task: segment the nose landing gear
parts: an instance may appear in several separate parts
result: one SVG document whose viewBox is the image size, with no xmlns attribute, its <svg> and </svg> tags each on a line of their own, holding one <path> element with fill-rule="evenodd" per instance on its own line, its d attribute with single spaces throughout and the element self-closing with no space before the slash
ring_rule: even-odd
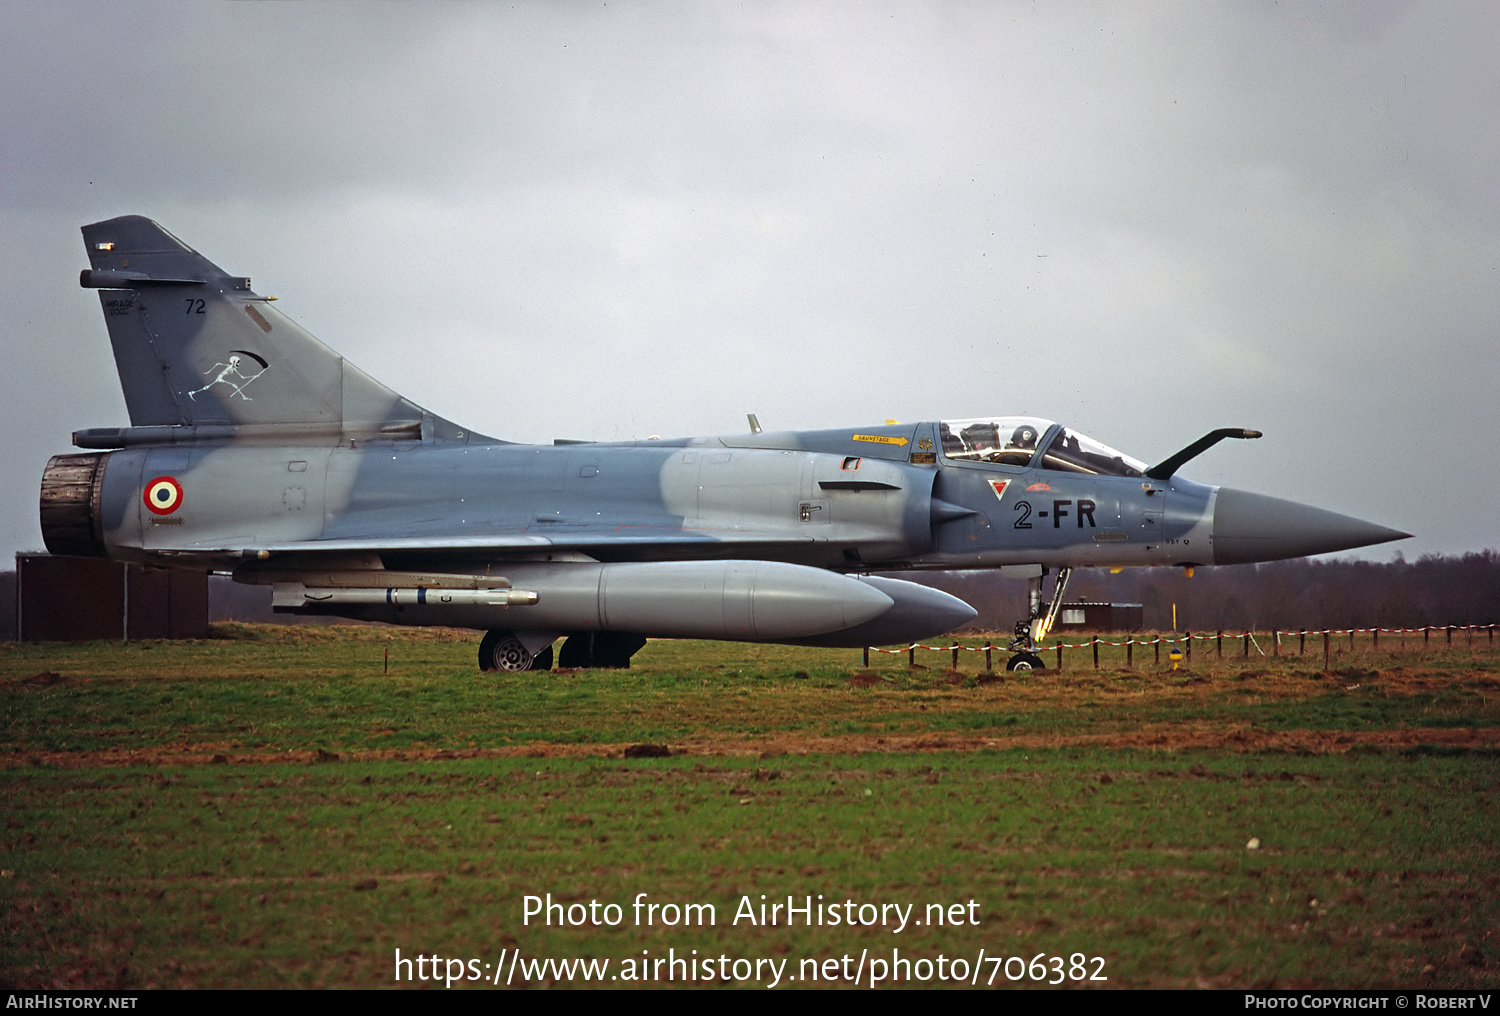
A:
<svg viewBox="0 0 1500 1016">
<path fill-rule="evenodd" d="M 1059 568 L 1050 603 L 1042 601 L 1042 590 L 1046 572 L 1044 567 L 1041 574 L 1028 580 L 1028 616 L 1026 620 L 1017 622 L 1009 647 L 1015 654 L 1006 662 L 1007 671 L 1044 670 L 1045 665 L 1039 654 L 1044 640 L 1055 622 L 1060 609 L 1067 584 L 1071 576 L 1072 568 Z"/>
</svg>

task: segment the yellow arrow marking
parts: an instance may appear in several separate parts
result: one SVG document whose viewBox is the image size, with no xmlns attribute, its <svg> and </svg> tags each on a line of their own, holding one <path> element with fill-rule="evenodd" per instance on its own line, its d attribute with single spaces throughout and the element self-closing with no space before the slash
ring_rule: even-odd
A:
<svg viewBox="0 0 1500 1016">
<path fill-rule="evenodd" d="M 908 444 L 910 440 L 903 436 L 886 436 L 854 434 L 851 439 L 855 441 L 901 446 Z"/>
</svg>

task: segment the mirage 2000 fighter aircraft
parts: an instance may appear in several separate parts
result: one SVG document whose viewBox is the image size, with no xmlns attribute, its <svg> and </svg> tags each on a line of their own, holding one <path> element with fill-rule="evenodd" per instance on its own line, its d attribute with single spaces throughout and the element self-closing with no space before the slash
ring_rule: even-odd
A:
<svg viewBox="0 0 1500 1016">
<path fill-rule="evenodd" d="M 1257 437 L 1254 431 L 1218 430 L 1152 467 L 1059 424 L 1019 416 L 799 431 L 721 437 L 536 446 L 488 438 L 431 413 L 373 380 L 283 315 L 243 277 L 228 275 L 149 219 L 126 215 L 82 228 L 90 263 L 80 282 L 99 294 L 132 425 L 75 432 L 73 444 L 89 452 L 53 457 L 41 481 L 41 525 L 51 552 L 229 573 L 239 582 L 271 584 L 278 611 L 485 630 L 478 661 L 484 670 L 547 669 L 559 637 L 561 667 L 623 667 L 650 636 L 857 647 L 918 641 L 957 629 L 977 616 L 962 600 L 916 583 L 869 574 L 904 570 L 993 568 L 1031 582 L 1030 616 L 1017 624 L 1011 668 L 1041 667 L 1035 649 L 1055 617 L 1071 568 L 1099 566 L 1210 565 L 1274 560 L 1376 544 L 1408 534 L 1299 504 L 1186 480 L 1176 470 L 1223 437 Z M 1043 601 L 1043 577 L 1058 571 L 1050 604 Z"/>
</svg>

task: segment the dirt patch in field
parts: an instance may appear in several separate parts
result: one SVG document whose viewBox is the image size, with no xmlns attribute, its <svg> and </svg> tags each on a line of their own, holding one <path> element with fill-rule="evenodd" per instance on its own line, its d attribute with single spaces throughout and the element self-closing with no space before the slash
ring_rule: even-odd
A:
<svg viewBox="0 0 1500 1016">
<path fill-rule="evenodd" d="M 1054 736 L 989 736 L 982 734 L 940 733 L 913 735 L 848 734 L 823 736 L 791 734 L 755 737 L 721 736 L 699 737 L 669 744 L 671 756 L 771 758 L 780 755 L 952 752 L 1079 747 L 1167 751 L 1226 750 L 1254 753 L 1276 752 L 1306 755 L 1342 754 L 1358 747 L 1398 750 L 1424 745 L 1474 749 L 1500 749 L 1500 728 L 1417 728 L 1361 732 L 1310 730 L 1267 731 L 1247 728 L 1188 729 L 1178 726 L 1163 726 L 1124 733 Z M 331 765 L 373 761 L 435 761 L 484 758 L 627 758 L 635 744 L 537 744 L 494 748 L 430 749 L 347 751 L 335 755 L 320 749 L 274 753 L 235 752 L 220 744 L 191 744 L 172 749 L 137 749 L 90 752 L 25 752 L 0 759 L 0 769 L 29 767 L 174 766 L 227 763 L 245 765 L 288 764 Z"/>
</svg>

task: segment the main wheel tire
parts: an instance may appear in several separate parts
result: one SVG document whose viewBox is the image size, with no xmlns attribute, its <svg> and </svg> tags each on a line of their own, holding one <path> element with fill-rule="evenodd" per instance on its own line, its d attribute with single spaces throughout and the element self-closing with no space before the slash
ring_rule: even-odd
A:
<svg viewBox="0 0 1500 1016">
<path fill-rule="evenodd" d="M 519 672 L 550 669 L 552 662 L 552 649 L 550 645 L 537 654 L 531 653 L 514 633 L 501 630 L 490 630 L 482 639 L 478 655 L 479 666 L 482 671 L 496 671 Z"/>
<path fill-rule="evenodd" d="M 1006 665 L 1006 671 L 1020 671 L 1045 670 L 1045 664 L 1038 655 L 1026 651 L 1012 656 Z"/>
</svg>

